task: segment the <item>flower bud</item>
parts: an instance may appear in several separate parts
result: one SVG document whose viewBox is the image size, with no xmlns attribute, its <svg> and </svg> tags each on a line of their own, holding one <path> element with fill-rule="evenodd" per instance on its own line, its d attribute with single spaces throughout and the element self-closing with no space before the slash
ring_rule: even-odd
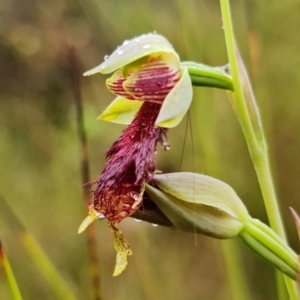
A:
<svg viewBox="0 0 300 300">
<path fill-rule="evenodd" d="M 153 181 L 160 189 L 157 189 L 152 186 L 147 185 L 146 190 L 152 199 L 161 210 L 170 220 L 176 228 L 185 231 L 196 233 L 200 233 L 217 238 L 223 239 L 238 236 L 257 254 L 273 266 L 291 278 L 296 279 L 299 274 L 299 263 L 297 255 L 269 227 L 258 220 L 251 218 L 242 202 L 231 187 L 222 181 L 201 174 L 185 173 L 173 173 L 171 174 L 155 175 Z"/>
<path fill-rule="evenodd" d="M 146 191 L 162 211 L 171 221 L 176 228 L 186 231 L 200 233 L 218 238 L 228 238 L 236 236 L 241 230 L 249 217 L 247 210 L 242 202 L 231 187 L 222 181 L 201 174 L 187 173 L 172 173 L 170 174 L 160 174 L 154 176 L 153 181 L 159 188 L 159 190 L 151 186 L 147 186 Z"/>
</svg>

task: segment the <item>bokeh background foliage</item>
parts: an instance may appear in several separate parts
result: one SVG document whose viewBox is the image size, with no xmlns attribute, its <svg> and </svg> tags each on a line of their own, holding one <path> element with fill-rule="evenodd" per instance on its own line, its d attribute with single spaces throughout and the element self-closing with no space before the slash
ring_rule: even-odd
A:
<svg viewBox="0 0 300 300">
<path fill-rule="evenodd" d="M 195 1 L 119 0 L 60 1 L 2 0 L 0 4 L 0 151 L 0 201 L 6 200 L 29 231 L 35 236 L 79 299 L 91 299 L 86 242 L 84 235 L 78 236 L 77 229 L 85 214 L 80 179 L 79 152 L 69 60 L 70 47 L 75 48 L 81 72 L 97 65 L 124 40 L 143 33 L 157 31 L 169 39 L 183 60 L 193 60 L 214 66 L 225 65 L 227 61 L 220 11 L 219 2 L 210 0 Z M 231 1 L 237 40 L 248 69 L 260 108 L 268 141 L 275 181 L 288 236 L 292 247 L 299 252 L 294 224 L 287 210 L 290 205 L 299 211 L 300 138 L 299 105 L 300 83 L 300 37 L 298 33 L 300 4 L 297 0 L 275 1 Z M 111 234 L 104 222 L 97 222 L 98 247 L 104 299 L 231 299 L 221 245 L 228 242 L 180 232 L 128 219 L 120 225 L 134 252 L 126 272 L 117 278 L 111 277 L 115 257 Z M 267 221 L 258 185 L 241 130 L 224 91 L 197 88 L 190 112 L 193 139 L 188 131 L 186 140 L 186 121 L 169 132 L 171 150 L 166 153 L 159 151 L 157 168 L 166 172 L 179 171 L 183 144 L 186 143 L 180 170 L 200 172 L 214 176 L 230 184 L 244 201 L 252 216 Z M 114 97 L 105 89 L 105 76 L 99 75 L 82 79 L 80 85 L 84 103 L 85 126 L 88 136 L 88 148 L 91 164 L 91 179 L 97 178 L 104 165 L 104 154 L 121 132 L 122 126 L 96 121 L 97 117 Z M 13 227 L 13 220 L 7 220 L 0 211 L 0 235 L 25 299 L 54 299 L 52 292 L 22 247 Z M 243 268 L 251 289 L 253 299 L 273 299 L 275 295 L 274 271 L 238 241 L 240 246 Z M 11 299 L 4 274 L 0 271 L 0 299 Z"/>
</svg>

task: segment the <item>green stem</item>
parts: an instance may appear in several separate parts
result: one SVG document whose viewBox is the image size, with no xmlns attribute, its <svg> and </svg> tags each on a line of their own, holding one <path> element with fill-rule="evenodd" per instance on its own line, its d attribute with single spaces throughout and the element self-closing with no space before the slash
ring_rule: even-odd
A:
<svg viewBox="0 0 300 300">
<path fill-rule="evenodd" d="M 4 271 L 6 275 L 13 297 L 14 300 L 20 300 L 24 299 L 22 297 L 17 283 L 13 272 L 8 259 L 3 249 L 1 241 L 0 242 L 0 259 L 2 263 Z"/>
<path fill-rule="evenodd" d="M 294 258 L 293 259 L 297 261 L 298 260 L 297 256 L 293 250 L 289 247 L 287 247 L 286 243 L 268 226 L 263 223 L 257 219 L 255 219 L 251 218 L 250 222 L 256 227 L 259 229 L 274 240 L 280 245 L 286 249 L 286 251 L 288 251 L 290 256 Z"/>
<path fill-rule="evenodd" d="M 262 245 L 260 241 L 255 238 L 245 230 L 243 230 L 239 233 L 239 237 L 255 252 L 262 258 L 269 263 L 282 272 L 287 275 L 292 279 L 295 279 L 297 275 L 297 272 L 285 262 L 263 245 Z M 298 298 L 290 298 L 295 300 Z"/>
<path fill-rule="evenodd" d="M 266 248 L 274 254 L 279 258 L 286 262 L 289 266 L 297 272 L 299 268 L 299 265 L 296 254 L 291 255 L 287 245 L 283 245 L 279 243 L 274 239 L 264 232 L 258 227 L 253 224 L 250 219 L 248 223 L 244 225 L 243 231 L 245 231 L 258 241 Z"/>
<path fill-rule="evenodd" d="M 293 268 L 267 248 L 259 241 L 246 231 L 246 230 L 242 230 L 239 235 L 240 238 L 255 252 L 262 258 L 285 274 L 284 278 L 287 289 L 289 294 L 290 300 L 298 300 L 298 293 L 295 284 L 294 280 L 297 276 L 297 272 Z"/>
<path fill-rule="evenodd" d="M 285 240 L 285 233 L 278 206 L 273 184 L 269 163 L 267 148 L 262 130 L 255 127 L 251 119 L 245 99 L 239 72 L 239 69 L 231 19 L 230 9 L 228 0 L 220 0 L 227 49 L 235 96 L 235 108 L 244 133 L 251 157 L 255 167 L 262 193 L 270 224 L 274 231 Z M 297 299 L 297 289 L 295 283 L 289 279 L 285 278 L 287 288 L 291 299 Z M 256 118 L 260 119 L 258 111 L 256 111 Z"/>
<path fill-rule="evenodd" d="M 276 200 L 275 190 L 274 189 L 269 162 L 267 151 L 266 151 L 260 155 L 262 156 L 253 159 L 253 163 L 254 163 L 259 182 L 262 192 L 271 228 L 286 242 L 286 238 L 284 228 L 282 222 L 278 204 Z"/>
<path fill-rule="evenodd" d="M 203 64 L 192 62 L 181 62 L 181 67 L 187 68 L 193 85 L 196 86 L 216 88 L 229 90 L 233 90 L 232 80 L 230 76 L 224 71 L 224 68 L 218 67 L 211 67 Z"/>
<path fill-rule="evenodd" d="M 243 89 L 239 73 L 239 68 L 235 49 L 235 45 L 228 0 L 220 0 L 221 4 L 225 35 L 229 61 L 230 63 L 230 69 L 232 76 L 235 98 L 236 109 L 248 146 L 257 174 L 259 182 L 261 187 L 264 200 L 270 223 L 271 226 L 278 235 L 285 239 L 284 228 L 281 219 L 274 189 L 269 165 L 268 160 L 267 146 L 264 138 L 258 140 L 257 136 L 261 136 L 261 132 L 255 132 L 251 120 L 243 93 Z"/>
</svg>

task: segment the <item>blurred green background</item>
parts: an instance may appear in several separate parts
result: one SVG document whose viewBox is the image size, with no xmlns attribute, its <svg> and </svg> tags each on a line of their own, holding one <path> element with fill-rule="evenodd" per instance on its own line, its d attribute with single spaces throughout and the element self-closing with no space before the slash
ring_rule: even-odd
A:
<svg viewBox="0 0 300 300">
<path fill-rule="evenodd" d="M 101 63 L 105 55 L 109 54 L 125 40 L 144 33 L 156 31 L 169 39 L 183 60 L 193 60 L 214 66 L 226 65 L 227 61 L 219 3 L 213 0 L 164 1 L 154 0 L 90 0 L 66 1 L 1 0 L 0 8 L 0 201 L 6 200 L 30 232 L 34 235 L 79 299 L 91 299 L 86 238 L 84 234 L 77 236 L 77 228 L 86 215 L 80 179 L 80 158 L 76 124 L 76 114 L 70 72 L 69 54 L 71 47 L 75 49 L 81 73 Z M 231 1 L 236 37 L 250 76 L 260 109 L 268 142 L 275 183 L 290 244 L 299 253 L 299 247 L 295 227 L 288 211 L 290 205 L 300 212 L 299 192 L 300 164 L 299 114 L 300 76 L 300 34 L 300 3 L 296 0 L 279 1 Z M 223 241 L 153 226 L 144 222 L 138 223 L 129 218 L 120 225 L 133 250 L 127 270 L 117 278 L 112 277 L 115 258 L 112 237 L 105 221 L 96 224 L 103 293 L 104 299 L 170 299 L 179 300 L 208 299 L 227 300 L 231 298 L 222 248 Z M 182 150 L 185 142 L 181 170 L 200 172 L 214 176 L 230 184 L 244 201 L 252 216 L 267 221 L 259 187 L 241 130 L 224 91 L 195 87 L 195 96 L 190 112 L 192 127 L 186 131 L 186 121 L 168 132 L 172 150 L 165 153 L 159 151 L 157 168 L 166 172 L 179 171 Z M 88 78 L 81 78 L 80 82 L 91 167 L 91 179 L 96 179 L 103 169 L 105 153 L 120 134 L 123 126 L 97 121 L 97 117 L 114 97 L 105 88 L 106 76 L 96 75 Z M 24 299 L 56 299 L 52 291 L 21 246 L 13 228 L 13 220 L 7 220 L 0 211 L 0 236 L 17 278 Z M 250 287 L 252 299 L 274 299 L 276 291 L 273 269 L 260 259 L 237 240 L 242 259 L 241 264 Z M 4 274 L 0 271 L 0 299 L 12 299 Z"/>
</svg>

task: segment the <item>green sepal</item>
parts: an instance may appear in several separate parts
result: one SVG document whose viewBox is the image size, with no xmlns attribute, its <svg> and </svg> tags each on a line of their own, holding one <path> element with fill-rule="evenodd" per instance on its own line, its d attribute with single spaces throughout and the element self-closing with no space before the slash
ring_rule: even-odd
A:
<svg viewBox="0 0 300 300">
<path fill-rule="evenodd" d="M 243 225 L 239 220 L 234 218 L 224 211 L 215 208 L 215 207 L 198 203 L 187 202 L 179 199 L 167 193 L 157 189 L 149 185 L 146 185 L 146 192 L 159 208 L 167 217 L 171 221 L 175 228 L 183 231 L 206 235 L 209 236 L 220 239 L 224 239 L 236 236 L 243 226 Z"/>
<path fill-rule="evenodd" d="M 181 200 L 192 203 L 201 203 L 201 204 L 213 207 L 217 210 L 221 210 L 225 212 L 233 218 L 237 219 L 242 223 L 248 220 L 249 215 L 245 206 L 233 189 L 233 188 L 224 182 L 206 175 L 188 172 L 181 172 L 177 173 L 156 174 L 153 179 L 154 183 L 163 191 Z"/>
<path fill-rule="evenodd" d="M 84 76 L 88 76 L 97 73 L 108 74 L 113 72 L 118 69 L 139 59 L 148 55 L 156 54 L 160 52 L 163 53 L 169 53 L 173 55 L 179 61 L 179 57 L 171 45 L 166 38 L 158 34 L 151 33 L 138 36 L 130 40 L 126 41 L 119 47 L 102 63 L 98 66 L 84 73 Z"/>
<path fill-rule="evenodd" d="M 139 110 L 143 103 L 142 101 L 133 100 L 129 100 L 125 98 L 121 97 L 117 97 L 104 111 L 97 119 L 107 121 L 119 124 L 123 124 L 127 125 L 131 123 L 134 118 L 136 114 Z"/>
</svg>

